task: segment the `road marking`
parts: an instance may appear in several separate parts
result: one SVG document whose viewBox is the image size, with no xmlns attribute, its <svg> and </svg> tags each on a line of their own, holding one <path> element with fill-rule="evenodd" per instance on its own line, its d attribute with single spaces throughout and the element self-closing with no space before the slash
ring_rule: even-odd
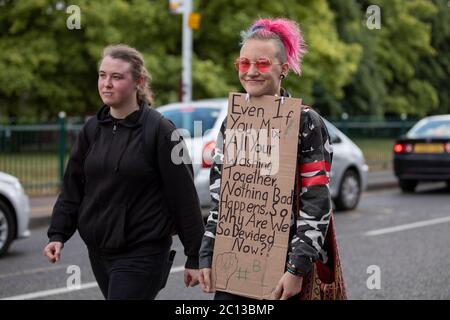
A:
<svg viewBox="0 0 450 320">
<path fill-rule="evenodd" d="M 76 291 L 97 287 L 97 282 L 92 282 L 84 284 L 83 284 L 78 287 L 66 287 L 47 290 L 31 293 L 20 295 L 4 298 L 0 299 L 3 300 L 26 300 L 40 298 L 48 296 L 62 294 L 74 291 Z"/>
<path fill-rule="evenodd" d="M 47 267 L 32 269 L 26 270 L 17 272 L 4 274 L 0 274 L 0 279 L 17 276 L 28 275 L 32 274 L 41 273 L 52 271 L 60 269 L 65 269 L 69 266 L 67 265 L 58 265 L 56 266 Z"/>
<path fill-rule="evenodd" d="M 184 271 L 185 267 L 184 269 L 184 266 L 179 266 L 171 268 L 170 273 L 175 273 L 179 272 Z"/>
<path fill-rule="evenodd" d="M 445 217 L 428 220 L 420 221 L 408 224 L 405 224 L 387 228 L 375 230 L 368 231 L 363 235 L 370 236 L 375 236 L 390 233 L 407 230 L 409 229 L 418 228 L 431 225 L 448 222 L 450 222 L 450 216 L 446 217 Z"/>
<path fill-rule="evenodd" d="M 27 300 L 41 298 L 53 295 L 65 294 L 70 292 L 83 290 L 98 287 L 98 285 L 96 281 L 82 284 L 78 287 L 65 287 L 47 290 L 39 291 L 31 293 L 13 296 L 4 298 L 0 298 L 0 300 Z M 179 266 L 171 268 L 170 273 L 175 273 L 180 272 L 185 270 L 184 266 Z"/>
</svg>

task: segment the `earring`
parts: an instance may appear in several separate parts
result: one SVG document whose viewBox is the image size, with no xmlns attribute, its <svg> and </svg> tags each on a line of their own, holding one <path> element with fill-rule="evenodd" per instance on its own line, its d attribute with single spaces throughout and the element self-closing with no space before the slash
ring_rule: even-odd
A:
<svg viewBox="0 0 450 320">
<path fill-rule="evenodd" d="M 286 76 L 283 74 L 281 74 L 280 76 L 280 80 L 281 78 L 283 80 Z"/>
</svg>

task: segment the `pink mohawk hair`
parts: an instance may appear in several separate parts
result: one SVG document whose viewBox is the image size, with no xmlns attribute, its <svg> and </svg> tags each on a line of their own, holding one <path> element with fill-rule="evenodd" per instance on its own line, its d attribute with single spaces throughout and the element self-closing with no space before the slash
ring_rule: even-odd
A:
<svg viewBox="0 0 450 320">
<path fill-rule="evenodd" d="M 300 74 L 301 72 L 301 65 L 303 56 L 307 53 L 306 45 L 299 26 L 296 22 L 285 18 L 279 18 L 273 19 L 263 18 L 254 22 L 250 28 L 241 34 L 242 38 L 242 43 L 249 39 L 256 38 L 264 38 L 271 39 L 275 34 L 280 39 L 285 49 L 286 59 L 289 66 L 295 73 Z"/>
</svg>

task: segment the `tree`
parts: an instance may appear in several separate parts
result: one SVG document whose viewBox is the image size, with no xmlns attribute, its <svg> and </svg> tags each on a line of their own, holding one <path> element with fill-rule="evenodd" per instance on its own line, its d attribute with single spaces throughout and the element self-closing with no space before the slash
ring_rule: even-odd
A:
<svg viewBox="0 0 450 320">
<path fill-rule="evenodd" d="M 380 30 L 380 43 L 377 54 L 388 88 L 388 94 L 385 100 L 385 112 L 397 114 L 406 113 L 421 116 L 434 111 L 438 104 L 436 89 L 425 79 L 419 78 L 416 72 L 416 67 L 422 57 L 433 55 L 435 51 L 431 45 L 430 40 L 431 26 L 424 21 L 436 13 L 436 9 L 430 1 L 420 0 L 413 0 L 406 2 L 400 0 L 390 1 L 384 0 L 379 2 L 383 12 L 385 27 Z"/>
<path fill-rule="evenodd" d="M 448 110 L 449 44 L 449 10 L 438 0 L 370 0 L 303 0 L 268 1 L 256 0 L 195 0 L 195 9 L 202 14 L 201 28 L 194 33 L 193 76 L 193 99 L 227 96 L 230 91 L 242 90 L 232 63 L 240 51 L 239 33 L 259 17 L 272 17 L 283 16 L 298 21 L 302 28 L 309 50 L 304 60 L 302 77 L 298 77 L 291 73 L 283 84 L 294 96 L 302 98 L 326 116 L 336 116 L 345 111 L 353 115 L 362 114 L 379 116 L 406 113 L 418 115 Z M 72 13 L 65 13 L 68 5 L 63 1 L 46 0 L 32 1 L 0 0 L 0 115 L 9 117 L 31 115 L 43 120 L 54 118 L 62 109 L 69 115 L 93 114 L 101 104 L 96 88 L 97 78 L 97 66 L 104 46 L 114 43 L 126 43 L 142 52 L 153 79 L 152 83 L 157 105 L 179 100 L 181 77 L 181 15 L 170 15 L 167 2 L 160 0 L 78 0 L 73 2 L 80 10 L 80 29 L 69 29 L 66 21 L 74 18 Z M 368 30 L 365 24 L 367 6 L 373 4 L 381 7 L 381 30 Z"/>
<path fill-rule="evenodd" d="M 336 0 L 328 0 L 331 6 L 337 13 L 336 23 L 340 38 L 349 43 L 357 43 L 362 45 L 364 52 L 356 74 L 351 82 L 345 89 L 346 94 L 342 102 L 343 108 L 351 114 L 362 114 L 375 116 L 408 114 L 422 116 L 437 109 L 438 100 L 436 88 L 429 77 L 425 77 L 418 71 L 418 67 L 423 59 L 434 59 L 435 51 L 430 41 L 431 24 L 429 19 L 436 15 L 436 7 L 428 0 L 413 0 L 405 2 L 400 0 L 388 1 L 383 0 L 375 1 L 367 1 L 355 0 L 343 2 Z M 371 4 L 380 7 L 381 19 L 381 28 L 371 30 L 366 27 L 366 10 Z"/>
<path fill-rule="evenodd" d="M 136 0 L 132 1 L 120 0 L 109 1 L 105 0 L 94 1 L 80 0 L 75 2 L 80 10 L 80 29 L 69 29 L 66 24 L 71 15 L 65 12 L 67 8 L 63 1 L 57 2 L 51 0 L 31 1 L 0 1 L 0 97 L 1 115 L 8 117 L 16 115 L 27 116 L 36 116 L 40 119 L 54 118 L 61 109 L 69 115 L 93 114 L 99 107 L 101 102 L 97 92 L 97 67 L 103 46 L 114 43 L 125 43 L 136 48 L 142 52 L 146 61 L 146 65 L 153 77 L 152 87 L 155 93 L 157 105 L 178 100 L 179 88 L 181 77 L 181 16 L 169 14 L 167 2 L 163 1 Z M 214 96 L 230 88 L 221 76 L 220 66 L 209 60 L 194 59 L 194 88 L 198 95 L 203 97 Z"/>
<path fill-rule="evenodd" d="M 378 44 L 377 31 L 368 29 L 366 26 L 362 9 L 356 0 L 345 1 L 333 0 L 329 0 L 330 6 L 335 14 L 335 20 L 336 26 L 340 39 L 347 43 L 356 43 L 360 45 L 363 51 L 361 59 L 359 63 L 357 71 L 353 76 L 349 84 L 344 87 L 345 96 L 340 100 L 343 111 L 352 116 L 359 115 L 370 115 L 379 118 L 383 116 L 384 97 L 387 91 L 384 79 L 377 64 L 376 53 L 376 48 Z"/>
<path fill-rule="evenodd" d="M 420 63 L 417 64 L 417 70 L 419 77 L 427 80 L 437 92 L 439 102 L 438 107 L 433 111 L 440 114 L 450 113 L 450 93 L 449 89 L 450 77 L 450 9 L 445 1 L 437 0 L 432 0 L 437 9 L 437 13 L 429 17 L 426 21 L 430 23 L 432 27 L 431 36 L 431 45 L 435 51 L 435 55 L 426 56 L 421 59 Z"/>
<path fill-rule="evenodd" d="M 306 104 L 312 104 L 324 115 L 335 113 L 337 105 L 329 104 L 320 104 L 314 92 L 314 86 L 320 86 L 335 101 L 343 96 L 343 88 L 356 70 L 361 52 L 360 46 L 356 44 L 346 44 L 338 39 L 333 22 L 333 15 L 325 0 L 300 2 L 293 0 L 288 0 L 280 2 L 272 1 L 244 0 L 216 0 L 214 1 L 201 1 L 198 6 L 198 10 L 202 13 L 202 26 L 195 38 L 195 47 L 199 58 L 211 60 L 223 68 L 222 76 L 237 89 L 241 91 L 236 72 L 233 67 L 233 61 L 239 55 L 240 45 L 240 32 L 259 17 L 273 17 L 282 16 L 298 21 L 303 31 L 309 50 L 305 57 L 303 65 L 303 73 L 300 78 L 291 73 L 285 81 L 285 86 L 294 96 L 303 98 Z"/>
</svg>

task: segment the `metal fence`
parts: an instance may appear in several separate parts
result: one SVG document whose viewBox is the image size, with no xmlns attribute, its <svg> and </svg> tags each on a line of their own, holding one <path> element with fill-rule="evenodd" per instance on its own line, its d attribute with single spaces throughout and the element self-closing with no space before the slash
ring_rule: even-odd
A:
<svg viewBox="0 0 450 320">
<path fill-rule="evenodd" d="M 76 138 L 77 133 L 80 129 L 81 125 L 66 124 L 65 118 L 61 118 L 59 123 L 55 124 L 35 125 L 0 125 L 0 171 L 16 176 L 20 180 L 28 195 L 32 196 L 39 195 L 53 195 L 58 192 L 63 176 L 68 154 Z"/>
<path fill-rule="evenodd" d="M 70 150 L 82 125 L 66 123 L 66 119 L 62 116 L 59 123 L 42 125 L 0 125 L 0 171 L 5 172 L 18 177 L 29 196 L 46 195 L 53 195 L 58 192 Z M 391 121 L 373 121 L 358 119 L 358 121 L 336 120 L 330 120 L 348 136 L 356 141 L 370 141 L 366 144 L 371 146 L 370 139 L 392 139 L 406 132 L 415 122 L 403 120 Z M 391 158 L 391 151 L 388 143 L 380 146 L 380 152 L 369 150 L 366 160 L 372 169 L 379 170 L 390 168 Z"/>
<path fill-rule="evenodd" d="M 406 133 L 417 121 L 415 120 L 398 119 L 378 120 L 372 120 L 361 118 L 360 120 L 356 119 L 349 120 L 339 119 L 327 119 L 331 122 L 343 132 L 352 139 L 359 138 L 387 138 L 394 139 L 401 135 Z"/>
</svg>

